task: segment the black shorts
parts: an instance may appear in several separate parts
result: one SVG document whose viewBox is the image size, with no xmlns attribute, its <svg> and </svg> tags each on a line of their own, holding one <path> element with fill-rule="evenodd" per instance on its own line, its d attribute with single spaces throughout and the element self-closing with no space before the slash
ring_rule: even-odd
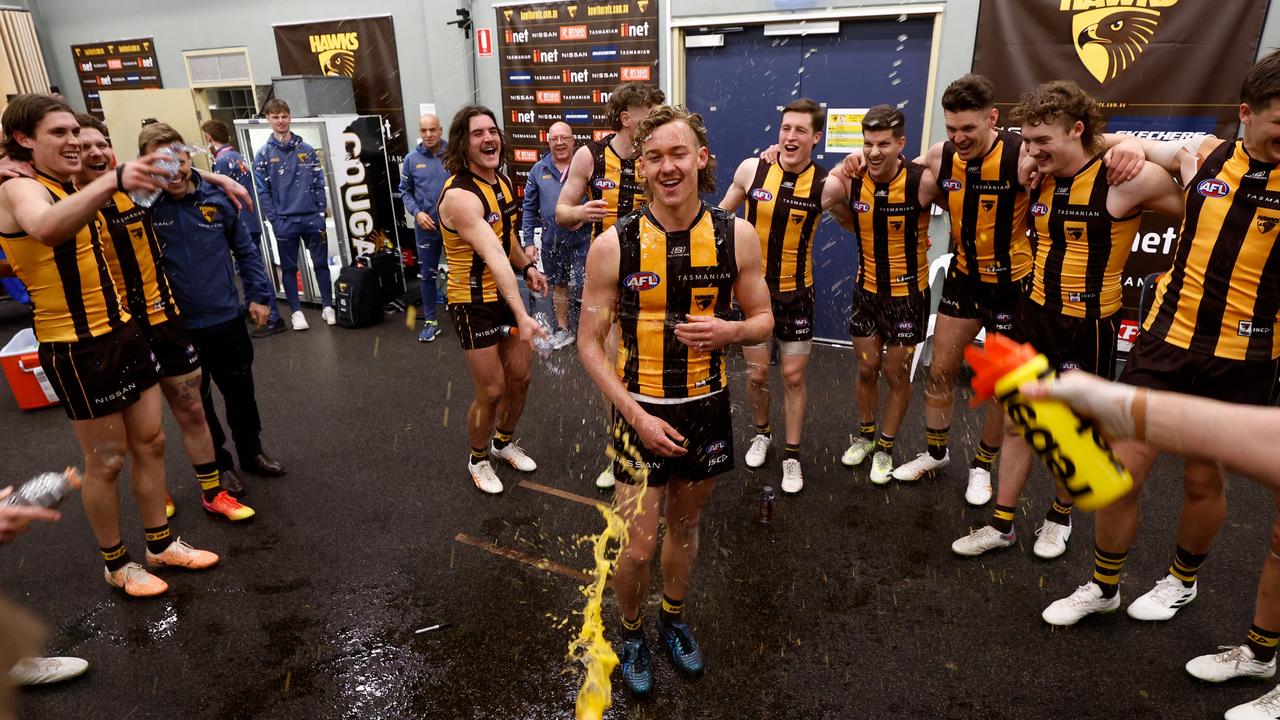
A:
<svg viewBox="0 0 1280 720">
<path fill-rule="evenodd" d="M 201 365 L 198 353 L 188 334 L 184 324 L 179 320 L 172 320 L 154 325 L 143 322 L 138 323 L 141 331 L 148 343 L 160 366 L 161 377 L 179 377 L 199 370 Z"/>
<path fill-rule="evenodd" d="M 513 312 L 504 301 L 478 303 L 455 303 L 448 306 L 463 350 L 478 350 L 496 345 L 505 337 L 504 328 L 514 328 L 518 324 Z"/>
<path fill-rule="evenodd" d="M 1020 341 L 1029 343 L 1047 358 L 1051 367 L 1058 372 L 1074 369 L 1080 369 L 1110 379 L 1114 378 L 1119 320 L 1117 314 L 1100 320 L 1071 317 L 1049 312 L 1028 297 L 1024 297 L 1019 306 L 1016 321 Z"/>
<path fill-rule="evenodd" d="M 913 346 L 923 342 L 926 335 L 929 309 L 931 303 L 930 292 L 927 288 L 923 293 L 900 297 L 885 297 L 854 287 L 850 326 L 851 336 L 855 338 L 879 337 L 886 345 Z"/>
<path fill-rule="evenodd" d="M 1031 281 L 1031 273 L 1019 280 L 1003 285 L 982 282 L 958 270 L 953 256 L 945 281 L 938 311 L 942 314 L 962 319 L 979 319 L 987 333 L 998 333 L 1019 339 L 1015 323 L 1020 298 L 1029 292 Z"/>
<path fill-rule="evenodd" d="M 1277 376 L 1278 361 L 1240 360 L 1227 359 L 1181 348 L 1154 337 L 1141 331 L 1130 352 L 1119 381 L 1156 390 L 1181 392 L 1226 402 L 1256 405 L 1270 405 Z"/>
<path fill-rule="evenodd" d="M 782 342 L 798 342 L 812 340 L 815 302 L 815 293 L 813 287 L 771 294 L 771 304 L 774 321 L 773 337 Z"/>
<path fill-rule="evenodd" d="M 672 478 L 694 481 L 704 480 L 734 469 L 734 458 L 730 401 L 727 389 L 705 398 L 676 404 L 639 403 L 646 412 L 669 423 L 685 438 L 683 445 L 688 451 L 685 455 L 672 458 L 660 456 L 645 448 L 634 430 L 615 409 L 613 413 L 613 471 L 617 482 L 634 485 L 639 483 L 642 469 L 648 468 L 647 484 L 651 487 L 663 486 Z"/>
<path fill-rule="evenodd" d="M 131 322 L 105 335 L 78 342 L 54 342 L 40 343 L 38 352 L 41 365 L 70 419 L 86 420 L 104 417 L 120 411 L 137 401 L 143 392 L 156 385 L 160 375 L 159 364 L 136 323 Z"/>
</svg>

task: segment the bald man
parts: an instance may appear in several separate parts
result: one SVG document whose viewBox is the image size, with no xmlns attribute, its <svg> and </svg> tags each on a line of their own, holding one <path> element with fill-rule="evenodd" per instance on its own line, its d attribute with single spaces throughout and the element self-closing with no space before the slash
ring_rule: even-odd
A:
<svg viewBox="0 0 1280 720">
<path fill-rule="evenodd" d="M 441 123 L 435 114 L 423 114 L 419 120 L 420 144 L 404 158 L 399 188 L 406 212 L 413 217 L 417 254 L 420 269 L 422 306 L 424 324 L 418 340 L 425 343 L 434 340 L 438 332 L 436 316 L 437 287 L 436 280 L 442 247 L 437 203 L 449 174 L 443 162 L 447 144 L 442 138 Z"/>
<path fill-rule="evenodd" d="M 570 304 L 577 306 L 580 301 L 590 236 L 587 225 L 575 230 L 565 230 L 555 223 L 555 209 L 574 151 L 574 139 L 570 125 L 557 121 L 548 128 L 546 136 L 550 152 L 540 159 L 529 172 L 524 192 L 521 242 L 530 261 L 534 262 L 537 257 L 534 234 L 535 228 L 541 228 L 541 258 L 548 285 L 552 288 L 554 313 L 557 325 L 552 338 L 552 347 L 557 350 L 574 343 L 576 322 L 570 322 Z"/>
</svg>

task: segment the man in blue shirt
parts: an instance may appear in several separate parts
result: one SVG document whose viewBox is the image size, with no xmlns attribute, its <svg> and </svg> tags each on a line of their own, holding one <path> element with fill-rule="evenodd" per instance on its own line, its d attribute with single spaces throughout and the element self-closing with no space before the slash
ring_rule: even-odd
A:
<svg viewBox="0 0 1280 720">
<path fill-rule="evenodd" d="M 174 181 L 165 186 L 165 192 L 152 208 L 152 221 L 162 253 L 162 264 L 190 336 L 205 370 L 200 388 L 206 417 L 221 468 L 230 466 L 231 456 L 224 446 L 227 439 L 213 406 L 210 380 L 217 384 L 226 405 L 227 420 L 242 469 L 261 475 L 276 476 L 286 474 L 283 466 L 266 455 L 261 444 L 261 420 L 256 402 L 252 372 L 253 346 L 244 324 L 235 278 L 237 268 L 252 321 L 260 328 L 268 321 L 268 303 L 274 299 L 258 246 L 253 243 L 237 211 L 225 194 L 191 171 L 189 152 L 179 151 L 181 167 Z M 162 147 L 185 145 L 181 135 L 168 125 L 157 123 L 145 126 L 139 136 L 139 149 L 144 155 Z"/>
<path fill-rule="evenodd" d="M 442 248 L 437 203 L 449 174 L 443 163 L 447 143 L 441 140 L 442 130 L 438 117 L 432 113 L 420 116 L 419 125 L 421 142 L 404 159 L 399 188 L 405 209 L 414 219 L 417 258 L 420 268 L 422 307 L 424 326 L 418 338 L 420 342 L 432 342 L 438 333 L 436 314 L 437 288 L 437 274 Z"/>
<path fill-rule="evenodd" d="M 264 104 L 264 112 L 272 127 L 272 137 L 255 155 L 254 176 L 262 214 L 271 225 L 276 239 L 286 297 L 292 311 L 291 322 L 294 330 L 305 330 L 309 327 L 302 312 L 298 290 L 298 251 L 300 242 L 305 245 L 312 260 L 322 299 L 322 317 L 329 326 L 337 322 L 332 299 L 332 283 L 328 263 L 328 241 L 325 224 L 327 200 L 323 167 L 315 150 L 290 130 L 291 116 L 288 104 L 276 97 Z"/>
<path fill-rule="evenodd" d="M 552 287 L 554 312 L 557 327 L 552 337 L 552 348 L 558 350 L 574 342 L 576 335 L 569 318 L 571 301 L 575 308 L 580 303 L 587 253 L 590 242 L 589 225 L 576 230 L 566 230 L 558 226 L 555 220 L 555 209 L 574 150 L 574 140 L 570 126 L 563 122 L 556 122 L 549 129 L 547 135 L 550 152 L 539 160 L 529 171 L 524 192 L 522 215 L 522 243 L 528 255 L 533 256 L 534 228 L 541 228 L 541 258 L 548 285 Z"/>
<path fill-rule="evenodd" d="M 230 178 L 239 183 L 252 198 L 253 192 L 253 179 L 243 155 L 230 144 L 231 129 L 223 120 L 211 119 L 204 122 L 201 127 L 204 141 L 213 159 L 213 171 Z M 286 327 L 278 312 L 277 303 L 273 299 L 268 303 L 269 317 L 267 324 L 263 328 L 253 330 L 252 337 L 263 337 L 282 332 Z M 255 245 L 261 248 L 262 227 L 255 208 L 251 206 L 241 208 L 240 217 L 246 226 Z"/>
</svg>

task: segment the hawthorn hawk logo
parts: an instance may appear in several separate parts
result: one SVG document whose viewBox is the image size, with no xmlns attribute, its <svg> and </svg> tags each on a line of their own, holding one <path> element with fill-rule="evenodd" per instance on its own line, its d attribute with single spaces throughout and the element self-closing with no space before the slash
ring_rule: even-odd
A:
<svg viewBox="0 0 1280 720">
<path fill-rule="evenodd" d="M 1093 0 L 1062 0 L 1061 7 L 1062 12 L 1072 12 L 1072 39 L 1079 59 L 1091 75 L 1101 84 L 1113 80 L 1136 63 L 1153 39 L 1162 19 L 1162 8 L 1171 8 L 1179 0 L 1131 0 L 1123 4 Z"/>
</svg>

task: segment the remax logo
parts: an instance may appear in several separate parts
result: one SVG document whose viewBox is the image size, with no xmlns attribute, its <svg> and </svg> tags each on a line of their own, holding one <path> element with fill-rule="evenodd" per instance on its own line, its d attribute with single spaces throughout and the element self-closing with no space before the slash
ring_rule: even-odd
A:
<svg viewBox="0 0 1280 720">
<path fill-rule="evenodd" d="M 651 82 L 651 68 L 648 66 L 622 66 L 619 71 L 620 75 L 621 82 Z"/>
<path fill-rule="evenodd" d="M 853 203 L 853 208 L 855 212 L 862 213 L 870 212 L 872 208 L 870 204 L 864 201 L 859 200 Z"/>
<path fill-rule="evenodd" d="M 536 104 L 561 104 L 561 92 L 558 90 L 538 90 L 536 93 Z"/>
<path fill-rule="evenodd" d="M 598 178 L 593 181 L 593 186 L 602 190 L 610 190 L 615 189 L 619 186 L 616 182 L 608 178 Z"/>
<path fill-rule="evenodd" d="M 600 141 L 606 138 L 613 133 L 611 130 L 594 129 L 592 135 L 592 139 L 596 141 Z"/>
<path fill-rule="evenodd" d="M 946 178 L 939 184 L 942 188 L 948 191 L 959 191 L 962 189 L 963 185 L 960 180 L 953 178 Z"/>
<path fill-rule="evenodd" d="M 751 191 L 751 198 L 757 201 L 768 202 L 773 200 L 773 194 L 762 188 L 758 188 Z"/>
<path fill-rule="evenodd" d="M 633 291 L 640 292 L 653 289 L 659 286 L 661 281 L 660 277 L 656 273 L 649 271 L 642 271 L 628 275 L 624 280 L 624 286 Z"/>
<path fill-rule="evenodd" d="M 568 26 L 559 26 L 559 37 L 560 41 L 571 41 L 586 40 L 588 37 L 588 30 L 586 25 L 572 25 Z"/>
<path fill-rule="evenodd" d="M 516 148 L 513 152 L 514 161 L 528 163 L 536 163 L 539 158 L 538 151 L 533 149 L 523 148 Z"/>
<path fill-rule="evenodd" d="M 1230 193 L 1230 188 L 1226 183 L 1219 179 L 1215 178 L 1211 178 L 1201 181 L 1197 186 L 1197 192 L 1203 196 L 1209 198 L 1222 198 L 1226 196 Z"/>
<path fill-rule="evenodd" d="M 1048 214 L 1049 208 L 1047 204 L 1040 202 L 1035 202 L 1031 208 L 1031 215 L 1038 217 L 1043 217 Z"/>
</svg>

